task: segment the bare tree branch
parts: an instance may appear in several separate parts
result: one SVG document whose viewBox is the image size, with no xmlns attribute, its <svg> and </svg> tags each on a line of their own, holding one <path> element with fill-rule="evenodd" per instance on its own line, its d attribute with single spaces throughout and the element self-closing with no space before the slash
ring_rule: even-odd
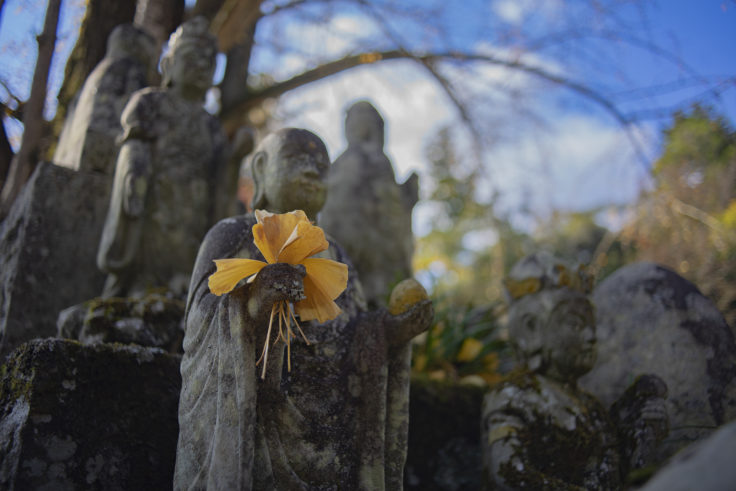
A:
<svg viewBox="0 0 736 491">
<path fill-rule="evenodd" d="M 461 62 L 479 62 L 503 67 L 528 74 L 572 91 L 601 107 L 608 113 L 624 128 L 629 128 L 633 120 L 621 111 L 611 99 L 582 83 L 551 72 L 541 67 L 525 63 L 519 59 L 507 59 L 484 54 L 449 52 L 415 55 L 403 50 L 389 50 L 380 52 L 369 52 L 351 55 L 319 66 L 288 79 L 258 90 L 250 91 L 242 99 L 233 101 L 232 105 L 223 108 L 222 118 L 226 125 L 228 121 L 271 98 L 276 98 L 291 90 L 365 64 L 398 59 L 411 59 L 421 63 L 426 69 L 440 61 Z M 648 161 L 640 143 L 631 132 L 626 132 L 630 141 L 641 161 L 645 163 Z M 449 94 L 452 90 L 447 82 L 440 81 L 440 85 Z M 459 109 L 463 118 L 461 104 L 453 94 L 453 101 Z"/>
</svg>

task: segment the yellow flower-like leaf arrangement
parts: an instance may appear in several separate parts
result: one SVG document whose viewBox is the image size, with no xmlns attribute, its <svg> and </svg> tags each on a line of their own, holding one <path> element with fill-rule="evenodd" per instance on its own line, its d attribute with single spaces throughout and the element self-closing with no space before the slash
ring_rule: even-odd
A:
<svg viewBox="0 0 736 491">
<path fill-rule="evenodd" d="M 219 296 L 229 292 L 244 278 L 252 281 L 260 270 L 268 264 L 283 263 L 304 265 L 307 274 L 303 279 L 304 299 L 293 304 L 287 301 L 279 301 L 274 304 L 271 311 L 265 345 L 257 364 L 263 361 L 262 379 L 265 377 L 269 346 L 274 316 L 278 316 L 279 332 L 276 343 L 280 337 L 286 344 L 288 353 L 288 367 L 290 371 L 290 340 L 294 336 L 291 326 L 292 319 L 304 339 L 308 343 L 296 319 L 294 312 L 303 322 L 315 319 L 320 323 L 333 319 L 339 315 L 341 310 L 334 301 L 347 288 L 348 270 L 347 265 L 328 259 L 310 257 L 327 249 L 329 245 L 321 228 L 312 224 L 304 212 L 300 210 L 282 214 L 275 214 L 262 210 L 255 210 L 256 222 L 252 229 L 255 244 L 267 262 L 241 258 L 215 259 L 217 270 L 209 278 L 208 282 L 211 293 Z"/>
</svg>

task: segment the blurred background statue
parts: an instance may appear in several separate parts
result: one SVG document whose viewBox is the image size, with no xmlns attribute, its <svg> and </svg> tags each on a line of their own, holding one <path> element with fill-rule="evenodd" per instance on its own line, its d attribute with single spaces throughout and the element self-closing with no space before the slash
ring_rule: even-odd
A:
<svg viewBox="0 0 736 491">
<path fill-rule="evenodd" d="M 134 92 L 148 86 L 158 57 L 154 41 L 146 32 L 130 24 L 123 24 L 116 27 L 109 36 L 105 56 L 88 77 L 75 104 L 65 122 L 53 160 L 58 165 L 78 170 L 100 172 L 113 177 L 118 146 L 116 141 L 122 131 L 120 119 L 124 108 Z"/>
<path fill-rule="evenodd" d="M 195 18 L 181 25 L 170 38 L 168 51 L 161 61 L 162 87 L 142 89 L 134 94 L 122 114 L 123 138 L 117 162 L 109 210 L 98 253 L 98 267 L 109 274 L 102 296 L 134 296 L 152 288 L 165 287 L 177 295 L 184 296 L 199 245 L 206 232 L 234 196 L 216 192 L 221 180 L 227 176 L 224 135 L 217 120 L 203 108 L 206 92 L 211 87 L 215 66 L 216 40 L 208 31 L 208 24 L 204 18 Z"/>
<path fill-rule="evenodd" d="M 648 375 L 639 377 L 609 411 L 593 396 L 578 388 L 577 380 L 594 366 L 596 355 L 595 319 L 593 307 L 587 296 L 593 283 L 583 268 L 571 268 L 549 254 L 536 254 L 523 259 L 513 267 L 506 284 L 511 301 L 508 320 L 509 335 L 521 368 L 488 392 L 483 403 L 484 482 L 492 489 L 620 489 L 629 471 L 646 466 L 656 443 L 667 434 L 667 419 L 664 402 L 667 392 L 666 385 L 656 376 Z"/>
<path fill-rule="evenodd" d="M 372 306 L 385 306 L 392 287 L 400 281 L 412 276 L 412 258 L 414 250 L 411 215 L 418 198 L 418 176 L 414 173 L 401 185 L 396 184 L 393 167 L 384 152 L 384 121 L 378 112 L 369 102 L 361 101 L 350 107 L 345 118 L 345 133 L 348 143 L 348 149 L 334 161 L 329 171 L 327 200 L 320 216 L 320 223 L 327 232 L 343 245 L 354 263 L 360 277 L 368 303 Z"/>
</svg>

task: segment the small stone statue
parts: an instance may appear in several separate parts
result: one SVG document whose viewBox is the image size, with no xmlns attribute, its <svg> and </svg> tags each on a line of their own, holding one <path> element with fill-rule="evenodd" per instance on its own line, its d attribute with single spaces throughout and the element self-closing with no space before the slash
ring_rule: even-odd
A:
<svg viewBox="0 0 736 491">
<path fill-rule="evenodd" d="M 328 197 L 320 216 L 320 222 L 324 229 L 343 245 L 354 263 L 360 277 L 369 306 L 385 306 L 391 287 L 399 281 L 412 276 L 413 237 L 411 219 L 412 210 L 418 199 L 418 178 L 415 173 L 401 185 L 397 185 L 391 163 L 384 153 L 384 120 L 370 102 L 362 101 L 353 105 L 347 112 L 345 123 L 345 132 L 349 147 L 331 166 L 328 181 Z"/>
<path fill-rule="evenodd" d="M 116 140 L 121 132 L 120 118 L 123 110 L 131 95 L 136 91 L 148 86 L 154 65 L 158 58 L 153 38 L 141 29 L 130 24 L 123 24 L 116 27 L 108 37 L 106 56 L 95 68 L 86 80 L 78 98 L 66 119 L 53 160 L 58 165 L 78 170 L 99 172 L 112 177 L 115 169 L 115 158 L 118 150 Z"/>
<path fill-rule="evenodd" d="M 667 387 L 657 376 L 641 376 L 609 411 L 594 397 L 578 388 L 577 380 L 593 367 L 596 357 L 595 319 L 592 305 L 587 297 L 592 282 L 583 269 L 573 270 L 546 253 L 528 256 L 514 267 L 506 284 L 511 300 L 508 324 L 510 338 L 522 368 L 486 394 L 483 405 L 483 455 L 484 479 L 489 489 L 620 489 L 629 471 L 646 465 L 656 442 L 667 435 L 667 419 L 664 403 Z"/>
<path fill-rule="evenodd" d="M 210 88 L 215 67 L 216 39 L 209 32 L 205 18 L 195 18 L 181 25 L 170 38 L 168 51 L 161 60 L 162 87 L 142 89 L 133 95 L 122 115 L 123 138 L 117 161 L 110 205 L 97 256 L 98 267 L 109 274 L 102 297 L 140 295 L 153 288 L 164 287 L 176 295 L 185 296 L 191 270 L 200 242 L 226 205 L 225 200 L 234 200 L 234 188 L 231 196 L 215 192 L 228 174 L 224 135 L 216 118 L 205 111 L 203 105 L 206 92 Z"/>
<path fill-rule="evenodd" d="M 302 292 L 302 267 L 281 263 L 264 266 L 251 283 L 246 282 L 220 297 L 210 293 L 207 280 L 216 268 L 212 260 L 226 258 L 264 259 L 255 245 L 251 227 L 257 222 L 252 213 L 222 220 L 208 232 L 199 252 L 192 277 L 187 306 L 179 417 L 180 427 L 174 489 L 401 489 L 408 431 L 408 366 L 395 363 L 395 353 L 403 353 L 413 337 L 428 328 L 433 314 L 430 300 L 409 302 L 391 313 L 384 309 L 367 312 L 358 278 L 342 248 L 334 242 L 319 256 L 349 264 L 347 288 L 335 301 L 343 313 L 328 322 L 302 321 L 300 325 L 310 345 L 292 340 L 290 350 L 291 372 L 284 367 L 284 343 L 272 344 L 264 379 L 256 361 L 266 339 L 269 313 L 275 301 L 298 301 Z M 252 172 L 255 185 L 253 208 L 281 214 L 298 208 L 313 220 L 324 204 L 329 161 L 324 143 L 309 131 L 290 128 L 271 135 L 260 144 L 252 158 Z"/>
</svg>

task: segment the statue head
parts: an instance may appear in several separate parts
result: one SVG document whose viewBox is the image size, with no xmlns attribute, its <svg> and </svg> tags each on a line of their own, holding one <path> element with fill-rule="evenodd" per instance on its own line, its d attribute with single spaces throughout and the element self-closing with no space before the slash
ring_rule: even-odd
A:
<svg viewBox="0 0 736 491">
<path fill-rule="evenodd" d="M 157 59 L 156 46 L 155 40 L 147 33 L 142 29 L 137 27 L 132 24 L 122 24 L 115 27 L 108 38 L 107 45 L 106 57 L 115 59 L 126 58 L 132 58 L 137 60 L 150 70 Z"/>
<path fill-rule="evenodd" d="M 578 378 L 592 369 L 596 359 L 595 338 L 595 319 L 593 307 L 588 297 L 593 280 L 586 272 L 584 267 L 571 268 L 549 254 L 540 253 L 526 257 L 513 267 L 505 283 L 510 302 L 508 325 L 510 339 L 519 361 L 533 371 L 566 383 L 575 383 Z"/>
<path fill-rule="evenodd" d="M 260 143 L 251 159 L 251 171 L 255 186 L 253 201 L 253 209 L 264 209 L 276 213 L 282 213 L 298 209 L 303 210 L 311 220 L 315 220 L 317 214 L 322 208 L 326 200 L 327 190 L 326 178 L 330 163 L 326 147 L 320 138 L 308 130 L 293 128 L 285 128 L 269 135 Z"/>
<path fill-rule="evenodd" d="M 382 149 L 384 144 L 384 120 L 375 108 L 368 101 L 359 101 L 351 106 L 346 113 L 345 126 L 345 134 L 349 145 L 362 145 L 367 144 Z"/>
<path fill-rule="evenodd" d="M 216 37 L 209 32 L 207 20 L 203 17 L 196 17 L 180 25 L 171 36 L 168 42 L 168 50 L 161 59 L 162 83 L 163 87 L 177 87 L 184 96 L 190 98 L 203 98 L 207 91 L 211 86 L 216 64 L 217 44 Z"/>
</svg>

